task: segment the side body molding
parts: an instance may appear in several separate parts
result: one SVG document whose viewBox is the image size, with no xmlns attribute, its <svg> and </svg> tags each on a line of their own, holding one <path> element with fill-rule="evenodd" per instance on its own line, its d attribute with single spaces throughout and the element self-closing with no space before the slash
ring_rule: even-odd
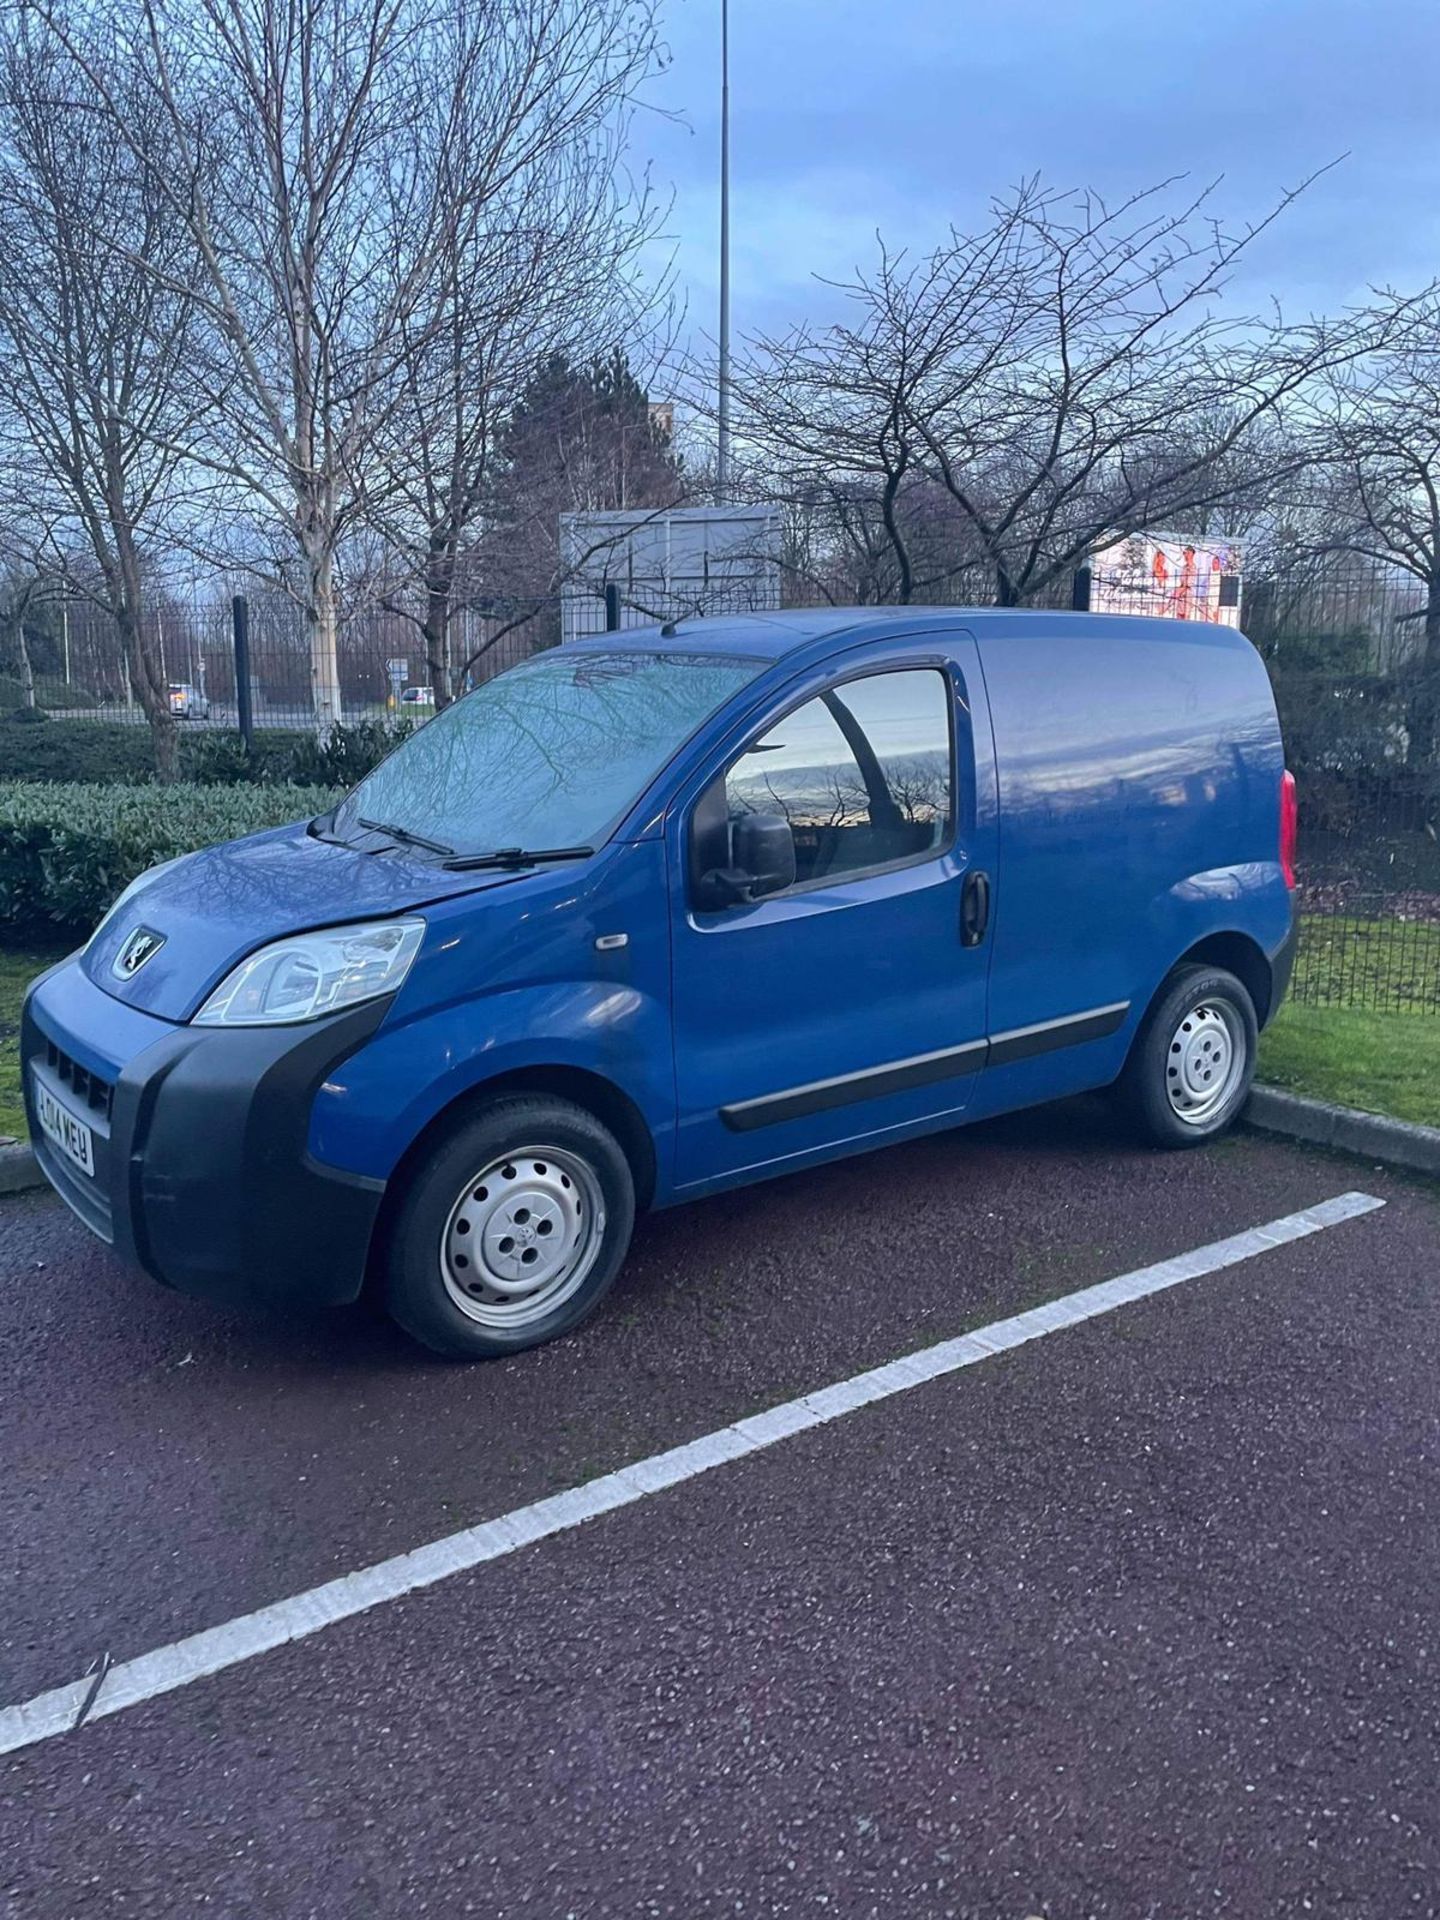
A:
<svg viewBox="0 0 1440 1920">
<path fill-rule="evenodd" d="M 1110 1036 L 1121 1027 L 1130 1010 L 1130 1001 L 1124 1001 L 996 1034 L 991 1037 L 889 1063 L 884 1066 L 814 1082 L 720 1108 L 720 1118 L 732 1132 L 746 1132 L 872 1098 L 916 1088 Z"/>
</svg>

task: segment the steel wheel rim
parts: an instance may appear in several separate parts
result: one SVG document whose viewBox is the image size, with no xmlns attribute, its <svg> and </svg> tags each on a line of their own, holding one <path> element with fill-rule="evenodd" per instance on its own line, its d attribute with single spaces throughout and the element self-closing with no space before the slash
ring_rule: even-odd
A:
<svg viewBox="0 0 1440 1920">
<path fill-rule="evenodd" d="M 467 1181 L 449 1212 L 440 1247 L 441 1274 L 448 1296 L 466 1317 L 490 1329 L 517 1330 L 547 1317 L 578 1291 L 596 1262 L 606 1230 L 603 1194 L 596 1171 L 581 1157 L 547 1144 L 522 1146 L 495 1158 Z"/>
<path fill-rule="evenodd" d="M 1247 1033 L 1239 1011 L 1229 1000 L 1217 999 L 1200 1003 L 1184 1015 L 1173 1032 L 1166 1056 L 1166 1093 L 1172 1111 L 1183 1124 L 1198 1127 L 1210 1124 L 1229 1102 L 1245 1077 L 1247 1057 Z"/>
</svg>

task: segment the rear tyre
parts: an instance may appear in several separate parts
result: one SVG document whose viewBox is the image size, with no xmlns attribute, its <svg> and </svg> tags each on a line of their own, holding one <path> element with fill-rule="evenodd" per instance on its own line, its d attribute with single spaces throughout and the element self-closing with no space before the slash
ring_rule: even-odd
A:
<svg viewBox="0 0 1440 1920">
<path fill-rule="evenodd" d="M 1152 1006 L 1135 1039 L 1120 1082 L 1119 1092 L 1142 1136 L 1163 1147 L 1191 1148 L 1220 1135 L 1235 1121 L 1248 1096 L 1255 1069 L 1258 1027 L 1254 1004 L 1240 979 L 1218 967 L 1190 964 L 1175 969 Z"/>
<path fill-rule="evenodd" d="M 628 1249 L 635 1213 L 634 1181 L 624 1151 L 604 1126 L 582 1107 L 548 1096 L 502 1096 L 454 1126 L 414 1170 L 394 1220 L 384 1255 L 385 1302 L 393 1318 L 418 1341 L 446 1356 L 476 1360 L 512 1354 L 549 1341 L 577 1326 L 595 1309 L 612 1283 Z"/>
</svg>

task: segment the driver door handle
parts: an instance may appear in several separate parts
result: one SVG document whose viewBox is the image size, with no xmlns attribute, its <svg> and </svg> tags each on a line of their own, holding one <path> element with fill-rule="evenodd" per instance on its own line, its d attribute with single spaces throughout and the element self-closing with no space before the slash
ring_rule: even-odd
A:
<svg viewBox="0 0 1440 1920">
<path fill-rule="evenodd" d="M 961 907 L 961 944 L 968 948 L 976 947 L 983 943 L 987 930 L 990 910 L 991 886 L 988 874 L 982 871 L 974 870 L 968 872 L 963 883 Z"/>
</svg>

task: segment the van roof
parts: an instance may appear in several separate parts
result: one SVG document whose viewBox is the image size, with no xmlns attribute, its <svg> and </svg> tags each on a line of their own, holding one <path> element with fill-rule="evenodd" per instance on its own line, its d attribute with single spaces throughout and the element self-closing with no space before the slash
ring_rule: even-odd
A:
<svg viewBox="0 0 1440 1920">
<path fill-rule="evenodd" d="M 1041 626 L 1056 638 L 1082 640 L 1099 636 L 1150 641 L 1208 643 L 1228 647 L 1242 641 L 1237 629 L 1204 622 L 1186 622 L 1156 617 L 1023 608 L 907 606 L 827 607 L 675 619 L 673 634 L 652 626 L 607 631 L 570 642 L 570 646 L 593 650 L 630 649 L 713 652 L 773 659 L 852 633 L 857 639 L 882 636 L 888 625 L 933 630 L 961 627 L 987 637 Z"/>
<path fill-rule="evenodd" d="M 683 652 L 689 649 L 776 658 L 812 642 L 838 634 L 862 621 L 874 610 L 861 608 L 818 608 L 732 615 L 676 617 L 672 634 L 659 626 L 629 627 L 590 635 L 567 644 L 591 650 L 640 649 Z"/>
</svg>

